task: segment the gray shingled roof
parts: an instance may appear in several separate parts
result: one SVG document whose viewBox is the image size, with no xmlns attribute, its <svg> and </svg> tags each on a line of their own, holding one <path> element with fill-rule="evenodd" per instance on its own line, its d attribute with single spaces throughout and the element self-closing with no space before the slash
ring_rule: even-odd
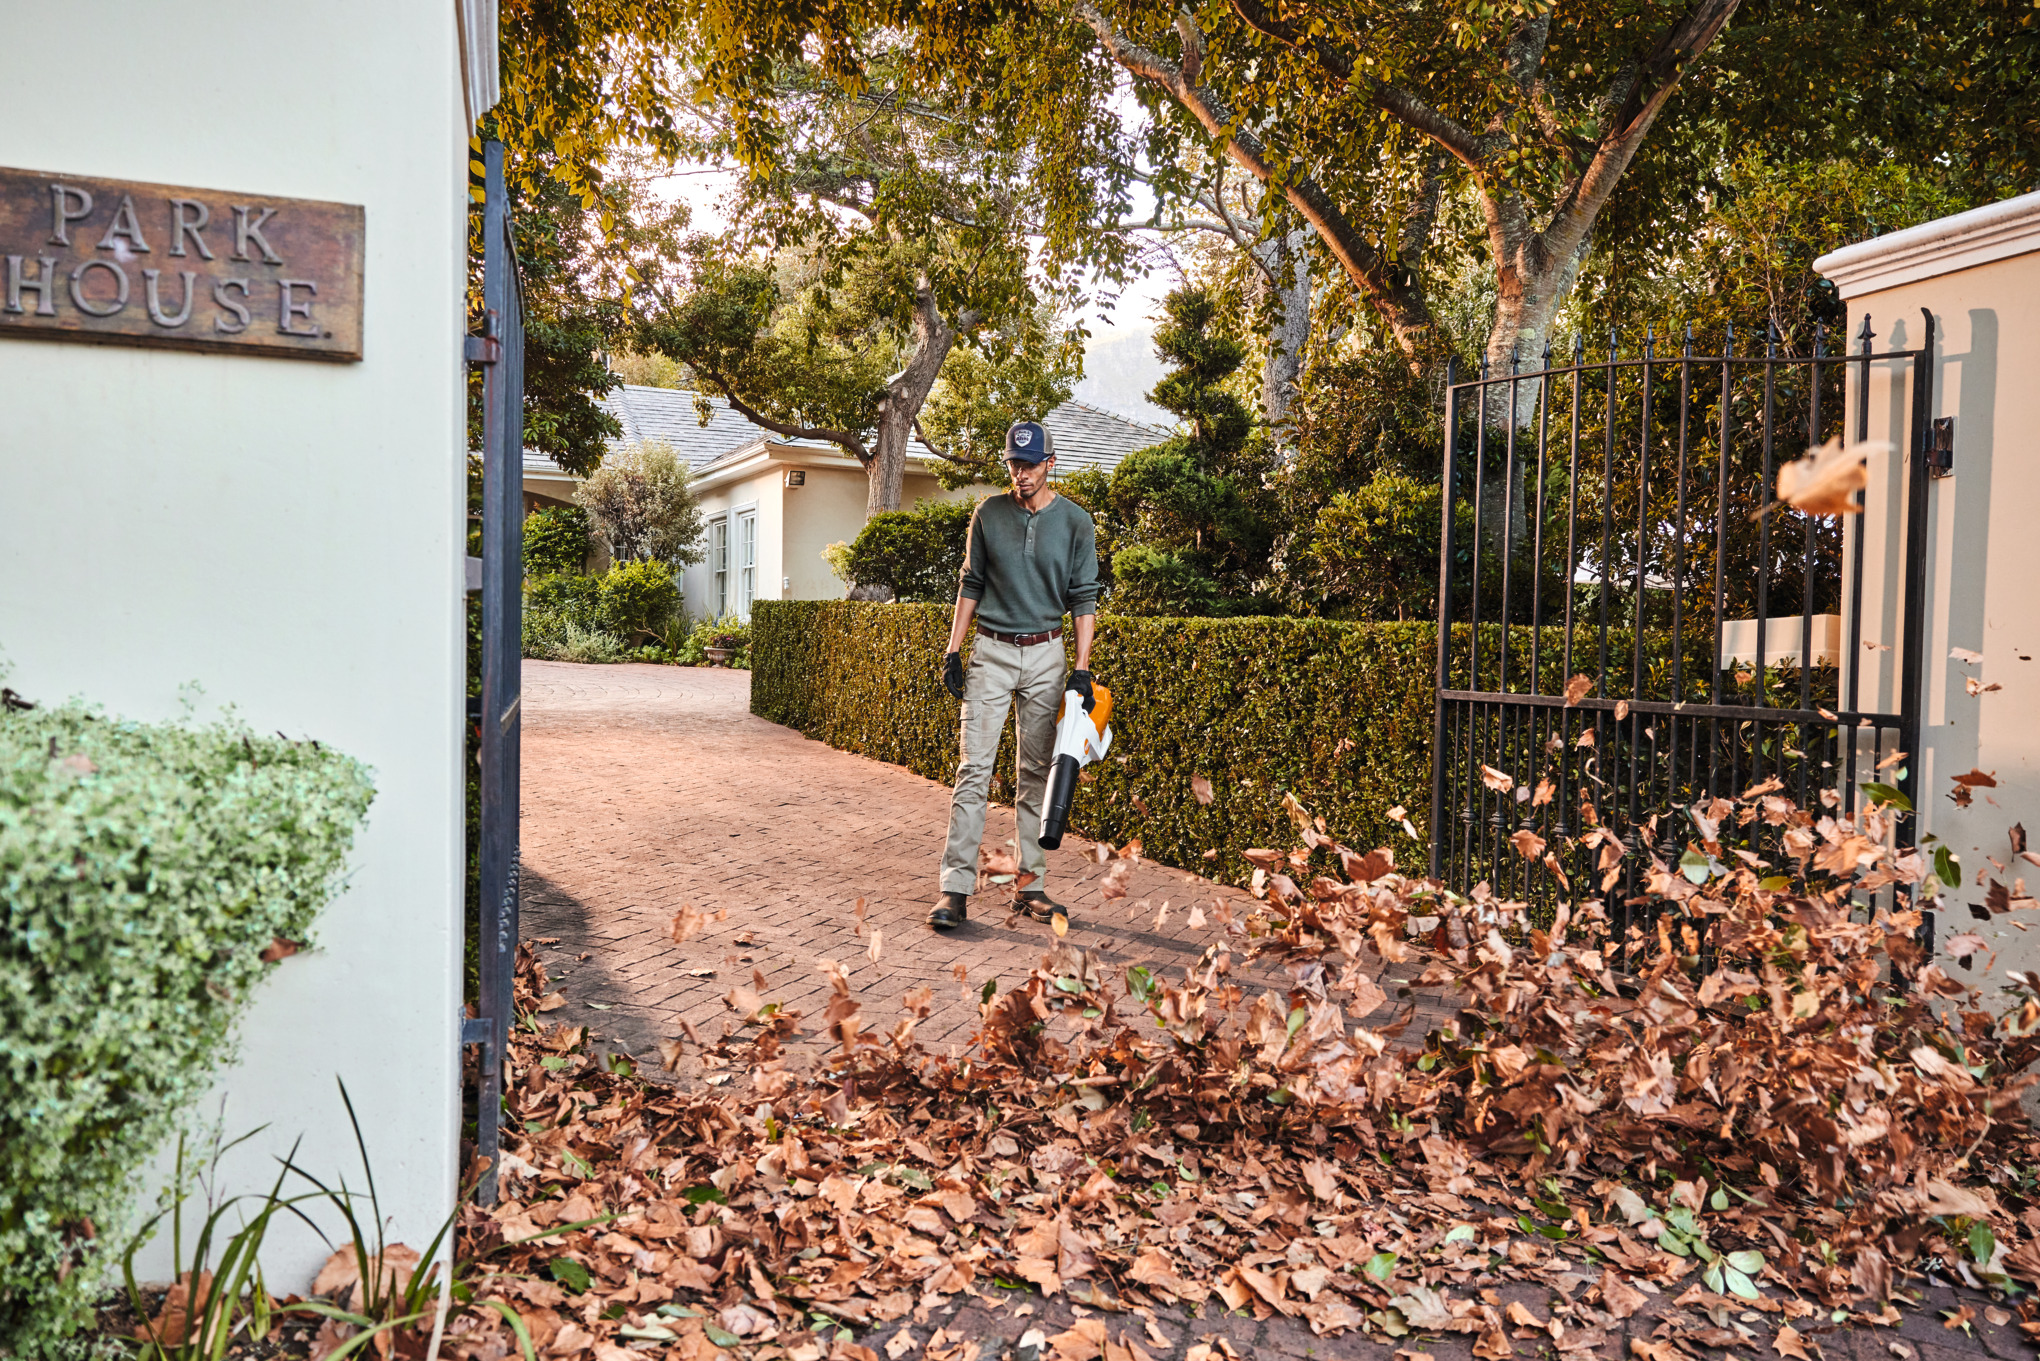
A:
<svg viewBox="0 0 2040 1361">
<path fill-rule="evenodd" d="M 601 406 L 624 427 L 617 445 L 655 439 L 668 442 L 692 469 L 699 470 L 764 438 L 788 446 L 834 450 L 835 446 L 821 441 L 784 439 L 770 434 L 730 408 L 726 400 L 710 396 L 711 420 L 705 428 L 699 423 L 693 391 L 626 384 L 601 400 Z M 1134 422 L 1080 402 L 1070 401 L 1052 411 L 1042 420 L 1053 439 L 1061 474 L 1089 467 L 1110 472 L 1127 454 L 1168 438 L 1168 431 Z M 549 457 L 526 450 L 526 468 L 552 467 Z M 916 453 L 926 450 L 916 439 Z"/>
<path fill-rule="evenodd" d="M 1059 476 L 1090 468 L 1110 473 L 1129 453 L 1156 444 L 1170 437 L 1169 431 L 1135 422 L 1071 399 L 1047 414 L 1041 422 L 1052 438 Z"/>
</svg>

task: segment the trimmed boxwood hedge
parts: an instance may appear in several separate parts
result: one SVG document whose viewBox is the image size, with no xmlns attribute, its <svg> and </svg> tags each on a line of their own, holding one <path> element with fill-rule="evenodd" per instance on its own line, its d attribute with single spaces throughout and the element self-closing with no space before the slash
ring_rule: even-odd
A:
<svg viewBox="0 0 2040 1361">
<path fill-rule="evenodd" d="M 1137 836 L 1151 858 L 1238 883 L 1251 873 L 1240 850 L 1294 845 L 1296 831 L 1281 802 L 1289 792 L 1351 845 L 1392 847 L 1402 863 L 1419 862 L 1424 851 L 1387 812 L 1404 805 L 1421 838 L 1428 817 L 1436 632 L 1431 623 L 1356 623 L 1297 618 L 1138 618 L 1106 615 L 1099 619 L 1093 671 L 1114 694 L 1114 749 L 1079 793 L 1071 821 L 1084 834 L 1120 843 Z M 950 782 L 958 759 L 957 705 L 939 684 L 940 663 L 949 627 L 949 605 L 761 601 L 753 610 L 752 712 L 842 749 L 906 767 L 935 781 Z M 1011 798 L 1012 737 L 1009 723 L 994 794 Z M 1191 787 L 1197 774 L 1211 781 L 1213 802 L 1200 806 Z"/>
</svg>

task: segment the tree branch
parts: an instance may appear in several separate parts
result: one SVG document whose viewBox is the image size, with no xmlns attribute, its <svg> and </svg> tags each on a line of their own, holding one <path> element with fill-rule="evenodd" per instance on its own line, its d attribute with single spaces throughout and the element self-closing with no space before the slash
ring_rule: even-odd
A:
<svg viewBox="0 0 2040 1361">
<path fill-rule="evenodd" d="M 1664 34 L 1649 54 L 1611 81 L 1608 104 L 1613 107 L 1591 158 L 1561 196 L 1544 234 L 1546 248 L 1557 256 L 1579 251 L 1594 221 L 1632 161 L 1659 112 L 1674 93 L 1683 74 L 1719 36 L 1739 6 L 1740 0 L 1699 0 L 1692 10 Z"/>
<path fill-rule="evenodd" d="M 1282 177 L 1284 197 L 1304 220 L 1316 228 L 1332 256 L 1364 292 L 1376 301 L 1409 355 L 1429 349 L 1434 322 L 1421 298 L 1398 286 L 1389 264 L 1344 215 L 1313 177 L 1300 174 Z M 1077 13 L 1095 33 L 1109 56 L 1129 73 L 1159 85 L 1202 125 L 1232 161 L 1264 184 L 1277 179 L 1266 146 L 1255 133 L 1233 127 L 1234 118 L 1222 97 L 1208 86 L 1189 82 L 1178 64 L 1126 36 L 1088 0 L 1078 0 Z"/>
<path fill-rule="evenodd" d="M 700 368 L 698 372 L 717 387 L 731 408 L 755 424 L 783 438 L 818 440 L 836 444 L 854 457 L 862 464 L 869 465 L 873 457 L 861 439 L 851 432 L 832 428 L 803 426 L 779 421 L 760 412 L 741 397 L 726 377 L 716 370 Z"/>
<path fill-rule="evenodd" d="M 927 435 L 916 413 L 911 424 L 914 434 L 930 452 L 942 460 L 958 466 L 975 469 L 976 465 L 972 464 L 967 460 L 955 457 L 942 449 Z"/>
<path fill-rule="evenodd" d="M 1352 60 L 1321 36 L 1309 34 L 1295 24 L 1277 18 L 1258 0 L 1232 0 L 1233 10 L 1250 28 L 1273 40 L 1310 55 L 1327 75 L 1346 85 L 1358 82 L 1369 99 L 1379 108 L 1438 143 L 1476 172 L 1482 168 L 1483 154 L 1477 134 L 1435 110 L 1416 95 L 1356 70 Z"/>
</svg>

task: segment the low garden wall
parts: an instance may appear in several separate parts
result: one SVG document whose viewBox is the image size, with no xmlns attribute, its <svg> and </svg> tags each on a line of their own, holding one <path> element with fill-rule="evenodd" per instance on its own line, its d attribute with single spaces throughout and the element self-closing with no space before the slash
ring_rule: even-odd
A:
<svg viewBox="0 0 2040 1361">
<path fill-rule="evenodd" d="M 1293 845 L 1295 830 L 1281 803 L 1289 792 L 1350 845 L 1392 847 L 1403 864 L 1419 860 L 1425 849 L 1388 812 L 1402 805 L 1422 838 L 1429 806 L 1436 630 L 1431 623 L 1355 623 L 1296 618 L 1158 619 L 1106 615 L 1099 620 L 1093 670 L 1115 696 L 1113 752 L 1079 791 L 1071 824 L 1086 835 L 1119 843 L 1137 837 L 1152 858 L 1237 883 L 1252 871 L 1237 854 L 1244 847 Z M 752 614 L 752 712 L 830 744 L 948 783 L 958 760 L 957 706 L 938 679 L 951 616 L 949 605 L 761 601 Z M 1013 751 L 1009 724 L 994 793 L 1011 800 Z M 1192 788 L 1198 775 L 1211 782 L 1211 803 L 1201 805 Z"/>
</svg>

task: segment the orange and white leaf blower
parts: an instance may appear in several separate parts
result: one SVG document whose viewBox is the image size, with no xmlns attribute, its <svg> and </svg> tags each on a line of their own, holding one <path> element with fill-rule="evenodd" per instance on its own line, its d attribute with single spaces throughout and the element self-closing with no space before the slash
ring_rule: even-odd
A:
<svg viewBox="0 0 2040 1361">
<path fill-rule="evenodd" d="M 1110 690 L 1093 683 L 1093 701 L 1087 702 L 1073 689 L 1065 691 L 1058 714 L 1053 757 L 1047 781 L 1039 844 L 1046 849 L 1058 848 L 1062 840 L 1082 766 L 1105 757 L 1113 737 L 1108 722 L 1113 707 Z"/>
</svg>

